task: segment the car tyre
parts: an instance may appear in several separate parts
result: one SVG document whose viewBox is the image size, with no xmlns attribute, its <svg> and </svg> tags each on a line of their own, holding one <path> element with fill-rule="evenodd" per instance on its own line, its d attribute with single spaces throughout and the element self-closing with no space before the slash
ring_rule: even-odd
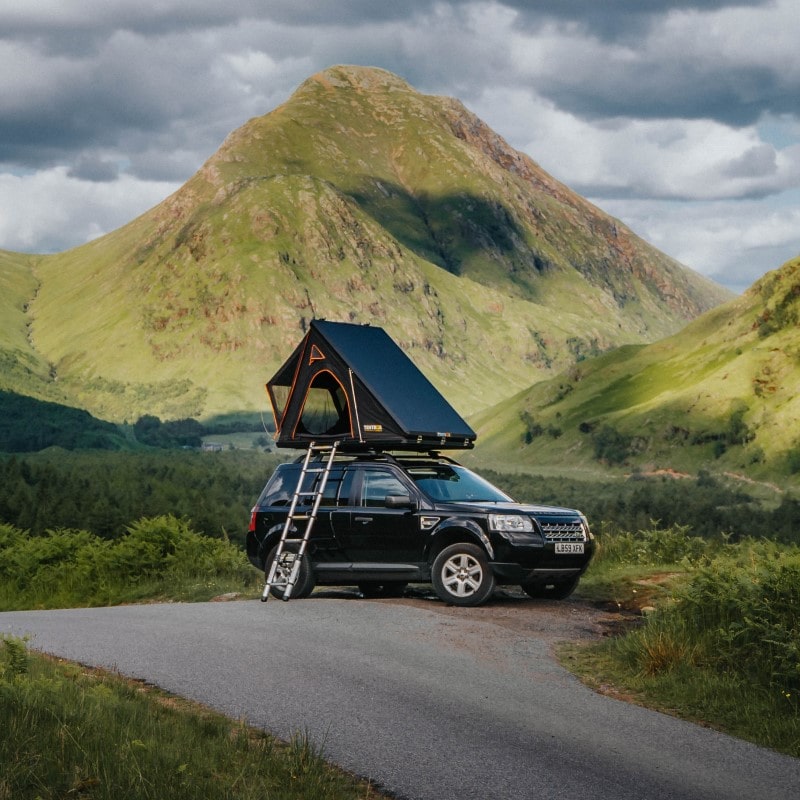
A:
<svg viewBox="0 0 800 800">
<path fill-rule="evenodd" d="M 579 577 L 574 579 L 550 584 L 546 584 L 530 582 L 521 584 L 522 590 L 532 598 L 537 599 L 541 599 L 562 600 L 568 598 L 575 590 L 579 582 Z"/>
<path fill-rule="evenodd" d="M 461 606 L 476 606 L 485 602 L 491 595 L 495 587 L 495 579 L 485 552 L 480 546 L 470 543 L 457 543 L 445 547 L 435 558 L 432 567 L 432 584 L 437 595 L 446 603 Z"/>
<path fill-rule="evenodd" d="M 303 599 L 308 597 L 312 592 L 315 586 L 315 581 L 313 573 L 310 567 L 308 557 L 304 554 L 296 582 L 292 591 L 291 599 Z M 268 577 L 271 565 L 279 549 L 275 545 L 270 552 L 265 563 L 265 581 Z M 283 599 L 285 588 L 281 586 L 273 586 L 269 589 L 273 597 Z M 296 545 L 285 545 L 281 558 L 282 562 L 285 555 L 296 553 L 298 549 Z M 276 578 L 280 578 L 283 572 L 288 577 L 286 570 L 291 569 L 290 564 L 279 564 L 276 573 Z"/>
</svg>

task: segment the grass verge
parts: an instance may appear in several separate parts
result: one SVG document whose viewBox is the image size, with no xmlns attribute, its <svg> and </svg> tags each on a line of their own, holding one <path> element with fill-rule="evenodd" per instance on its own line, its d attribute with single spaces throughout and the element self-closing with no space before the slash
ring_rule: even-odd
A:
<svg viewBox="0 0 800 800">
<path fill-rule="evenodd" d="M 735 544 L 692 539 L 685 530 L 673 528 L 669 531 L 647 531 L 610 537 L 586 583 L 586 592 L 597 599 L 613 585 L 619 609 L 644 608 L 646 612 L 633 629 L 595 644 L 565 646 L 559 651 L 562 663 L 592 688 L 724 731 L 733 735 L 800 758 L 800 549 L 763 541 L 745 541 Z"/>
<path fill-rule="evenodd" d="M 28 800 L 64 798 L 147 800 L 179 799 L 263 800 L 268 797 L 289 800 L 371 800 L 382 797 L 373 786 L 327 764 L 320 749 L 299 733 L 287 745 L 267 734 L 149 686 L 105 672 L 27 652 L 24 641 L 2 637 L 0 645 L 0 799 Z"/>
<path fill-rule="evenodd" d="M 630 666 L 625 659 L 620 657 L 618 640 L 612 640 L 590 645 L 564 644 L 558 652 L 561 663 L 594 690 L 612 697 L 637 704 L 709 727 L 795 757 L 800 757 L 800 718 L 795 705 L 780 692 L 771 692 L 755 685 L 740 674 L 693 666 L 682 656 L 673 658 L 676 654 L 669 649 L 670 666 L 650 675 Z"/>
</svg>

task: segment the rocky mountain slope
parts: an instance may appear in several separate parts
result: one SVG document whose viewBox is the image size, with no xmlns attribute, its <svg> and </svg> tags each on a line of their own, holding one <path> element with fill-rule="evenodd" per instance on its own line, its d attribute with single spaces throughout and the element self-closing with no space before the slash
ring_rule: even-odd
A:
<svg viewBox="0 0 800 800">
<path fill-rule="evenodd" d="M 463 414 L 475 413 L 588 356 L 622 345 L 657 340 L 731 295 L 678 264 L 545 173 L 530 158 L 514 150 L 456 100 L 421 95 L 393 74 L 371 68 L 333 67 L 308 79 L 283 106 L 240 127 L 179 191 L 128 225 L 81 247 L 48 257 L 0 253 L 0 278 L 10 286 L 1 299 L 0 388 L 85 408 L 101 418 L 118 421 L 145 415 L 204 418 L 266 409 L 263 383 L 291 352 L 312 317 L 383 325 Z"/>
</svg>

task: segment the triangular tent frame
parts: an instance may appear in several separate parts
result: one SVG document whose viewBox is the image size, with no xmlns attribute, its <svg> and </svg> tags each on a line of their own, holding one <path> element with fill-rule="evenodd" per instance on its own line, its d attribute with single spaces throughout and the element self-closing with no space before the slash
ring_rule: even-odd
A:
<svg viewBox="0 0 800 800">
<path fill-rule="evenodd" d="M 415 450 L 472 448 L 476 434 L 381 327 L 313 319 L 305 336 L 289 358 L 266 384 L 276 424 L 275 440 L 278 447 L 305 449 L 312 443 L 340 442 L 340 450 Z"/>
</svg>

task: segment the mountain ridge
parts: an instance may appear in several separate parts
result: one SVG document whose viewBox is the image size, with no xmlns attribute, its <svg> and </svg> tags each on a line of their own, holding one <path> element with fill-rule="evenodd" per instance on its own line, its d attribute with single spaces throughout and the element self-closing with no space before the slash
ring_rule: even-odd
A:
<svg viewBox="0 0 800 800">
<path fill-rule="evenodd" d="M 0 387 L 78 406 L 104 419 L 119 421 L 149 414 L 173 418 L 260 411 L 266 407 L 263 384 L 301 338 L 311 317 L 382 325 L 462 413 L 474 413 L 587 356 L 624 344 L 656 340 L 729 296 L 726 291 L 677 264 L 541 170 L 530 158 L 516 151 L 458 101 L 421 95 L 393 74 L 371 68 L 333 67 L 307 79 L 287 102 L 236 130 L 181 189 L 122 228 L 62 254 L 28 257 L 7 254 L 0 259 L 15 277 L 13 327 L 0 372 Z M 18 375 L 22 362 L 30 363 L 24 381 Z"/>
</svg>

